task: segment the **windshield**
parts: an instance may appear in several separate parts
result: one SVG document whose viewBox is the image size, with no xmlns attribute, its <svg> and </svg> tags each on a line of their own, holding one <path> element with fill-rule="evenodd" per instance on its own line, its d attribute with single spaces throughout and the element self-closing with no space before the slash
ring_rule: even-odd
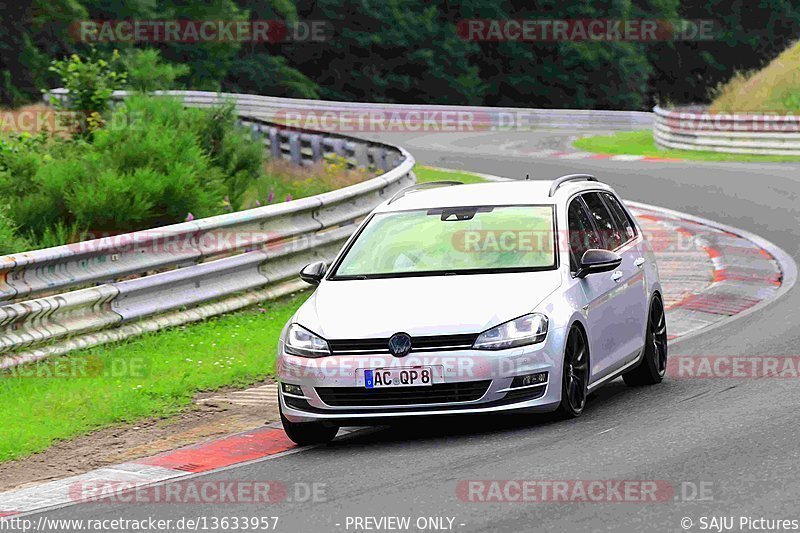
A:
<svg viewBox="0 0 800 533">
<path fill-rule="evenodd" d="M 441 208 L 378 213 L 370 219 L 342 258 L 331 279 L 364 278 L 539 270 L 555 268 L 553 206 L 517 205 L 513 206 L 480 206 Z"/>
</svg>

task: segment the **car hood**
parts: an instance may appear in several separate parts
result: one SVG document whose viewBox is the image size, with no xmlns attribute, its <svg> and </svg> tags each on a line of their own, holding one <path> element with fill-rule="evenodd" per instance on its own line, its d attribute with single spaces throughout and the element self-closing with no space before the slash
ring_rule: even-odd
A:
<svg viewBox="0 0 800 533">
<path fill-rule="evenodd" d="M 313 294 L 296 313 L 294 321 L 327 339 L 384 338 L 402 330 L 414 336 L 477 333 L 530 312 L 562 283 L 559 270 L 548 271 L 520 273 L 410 277 L 382 279 L 323 281 Z"/>
</svg>

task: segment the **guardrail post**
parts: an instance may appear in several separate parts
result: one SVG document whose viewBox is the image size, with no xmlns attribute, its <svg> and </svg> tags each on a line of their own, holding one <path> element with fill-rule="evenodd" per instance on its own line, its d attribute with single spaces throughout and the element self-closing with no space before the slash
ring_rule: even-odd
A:
<svg viewBox="0 0 800 533">
<path fill-rule="evenodd" d="M 270 148 L 271 156 L 276 159 L 281 159 L 281 150 L 279 132 L 278 128 L 271 127 L 269 131 Z"/>
<path fill-rule="evenodd" d="M 310 141 L 311 139 L 311 144 L 313 157 L 313 161 L 320 161 L 323 157 L 323 150 L 322 145 L 323 141 L 322 136 L 318 135 L 312 135 Z"/>
<path fill-rule="evenodd" d="M 290 133 L 289 136 L 290 158 L 292 163 L 296 165 L 301 165 L 302 163 L 301 145 L 300 134 L 298 133 Z"/>
<path fill-rule="evenodd" d="M 387 150 L 381 147 L 379 154 L 380 154 L 380 161 L 381 169 L 385 172 L 392 168 L 389 162 L 389 157 L 388 159 L 389 154 Z"/>
<path fill-rule="evenodd" d="M 345 149 L 344 144 L 344 140 L 336 138 L 331 141 L 335 153 L 339 156 L 345 157 L 347 155 Z"/>
<path fill-rule="evenodd" d="M 251 136 L 253 140 L 258 140 L 262 135 L 263 131 L 263 127 L 259 124 L 252 124 L 250 130 L 251 128 Z"/>
<path fill-rule="evenodd" d="M 356 166 L 369 167 L 370 163 L 369 158 L 369 147 L 365 145 L 353 143 L 346 143 L 345 148 L 348 158 L 352 160 L 351 165 Z"/>
</svg>

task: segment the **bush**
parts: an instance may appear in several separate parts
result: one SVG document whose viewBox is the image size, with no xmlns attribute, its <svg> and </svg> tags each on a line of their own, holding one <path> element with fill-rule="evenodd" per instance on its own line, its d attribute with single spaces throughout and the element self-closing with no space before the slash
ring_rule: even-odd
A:
<svg viewBox="0 0 800 533">
<path fill-rule="evenodd" d="M 135 91 L 146 92 L 170 89 L 174 88 L 175 80 L 190 73 L 190 69 L 187 65 L 181 64 L 168 63 L 163 61 L 159 49 L 130 49 L 123 58 L 123 63 L 126 69 L 128 86 Z"/>
<path fill-rule="evenodd" d="M 8 200 L 15 220 L 23 232 L 31 235 L 35 241 L 45 230 L 61 221 L 69 223 L 73 222 L 65 201 L 65 197 L 73 183 L 81 179 L 84 173 L 80 158 L 77 154 L 73 154 L 66 158 L 51 159 L 47 162 L 41 162 L 27 187 Z"/>
<path fill-rule="evenodd" d="M 110 60 L 98 57 L 94 48 L 88 58 L 83 58 L 75 54 L 64 60 L 54 60 L 49 70 L 58 75 L 64 88 L 68 90 L 68 96 L 66 100 L 51 98 L 51 104 L 57 109 L 75 112 L 69 125 L 77 135 L 86 135 L 102 126 L 104 116 L 110 104 L 110 99 L 114 91 L 124 85 L 126 74 L 117 70 L 117 64 L 119 60 L 119 53 L 115 50 Z"/>
<path fill-rule="evenodd" d="M 139 95 L 131 97 L 112 111 L 105 127 L 95 131 L 90 139 L 60 139 L 43 136 L 13 137 L 0 143 L 0 188 L 5 191 L 17 234 L 27 235 L 37 245 L 52 245 L 79 239 L 84 232 L 124 232 L 181 222 L 191 213 L 197 218 L 225 212 L 229 207 L 226 197 L 237 198 L 249 183 L 258 179 L 263 167 L 263 146 L 237 125 L 231 106 L 210 109 L 184 108 L 179 100 Z"/>
<path fill-rule="evenodd" d="M 208 114 L 198 116 L 202 120 L 197 124 L 200 137 L 201 145 L 207 148 L 214 163 L 224 172 L 227 194 L 233 205 L 240 205 L 242 196 L 253 181 L 261 175 L 264 159 L 264 147 L 260 140 L 254 139 L 249 131 L 237 125 L 237 118 L 235 112 L 235 106 L 230 102 L 211 110 Z"/>
<path fill-rule="evenodd" d="M 46 133 L 34 135 L 26 132 L 17 134 L 13 133 L 4 138 L 0 138 L 0 173 L 16 176 L 16 179 L 4 184 L 3 191 L 9 191 L 8 187 L 15 189 L 24 188 L 34 174 L 45 153 L 45 147 L 48 141 L 48 137 Z"/>
<path fill-rule="evenodd" d="M 20 227 L 27 232 L 30 227 L 27 221 L 41 219 L 37 224 L 48 224 L 56 222 L 61 214 L 50 198 L 37 183 L 36 176 L 42 166 L 52 160 L 48 145 L 49 141 L 45 133 L 34 136 L 27 133 L 12 134 L 0 139 L 0 190 L 5 191 L 3 199 L 6 217 L 13 215 L 14 222 L 10 224 L 15 230 Z"/>
<path fill-rule="evenodd" d="M 27 241 L 18 235 L 16 225 L 8 214 L 9 210 L 7 205 L 0 204 L 0 255 L 5 255 L 10 254 L 28 249 L 29 245 Z"/>
</svg>

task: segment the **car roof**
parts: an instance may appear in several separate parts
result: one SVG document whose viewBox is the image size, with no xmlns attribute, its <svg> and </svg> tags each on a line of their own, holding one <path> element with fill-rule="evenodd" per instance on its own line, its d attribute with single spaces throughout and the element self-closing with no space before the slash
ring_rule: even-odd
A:
<svg viewBox="0 0 800 533">
<path fill-rule="evenodd" d="M 403 195 L 396 194 L 394 199 L 377 207 L 376 212 L 382 212 L 443 207 L 483 205 L 507 205 L 536 204 L 551 205 L 564 202 L 575 193 L 588 190 L 600 190 L 613 191 L 608 185 L 593 181 L 577 181 L 564 183 L 558 188 L 553 196 L 548 196 L 553 180 L 508 180 L 510 181 L 479 183 L 475 184 L 445 185 L 406 191 Z"/>
</svg>

